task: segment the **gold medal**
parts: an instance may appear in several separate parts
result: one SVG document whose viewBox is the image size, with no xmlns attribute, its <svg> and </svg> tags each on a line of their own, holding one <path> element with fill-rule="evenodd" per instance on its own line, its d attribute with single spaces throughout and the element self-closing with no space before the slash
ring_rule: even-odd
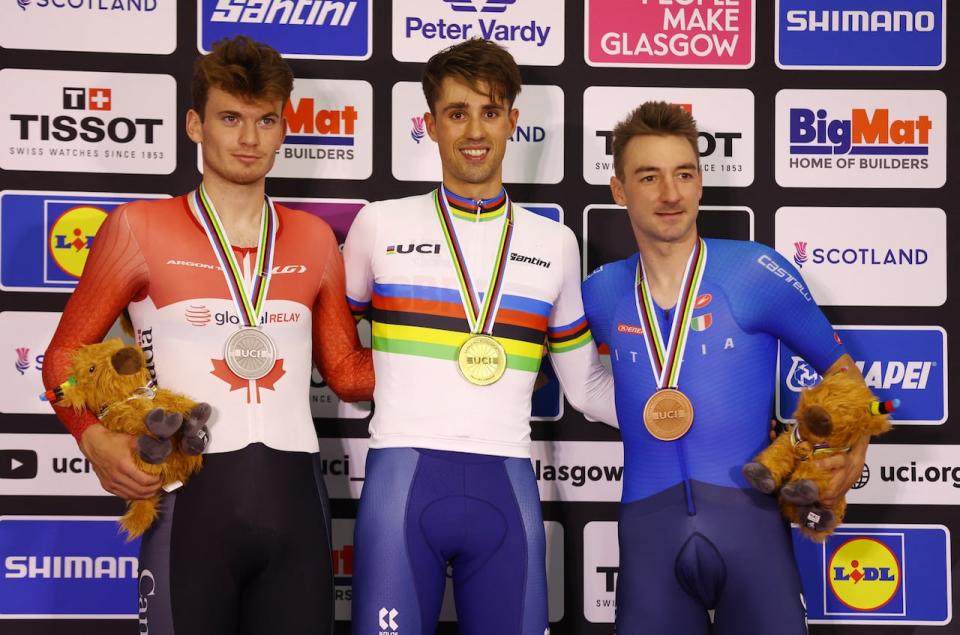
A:
<svg viewBox="0 0 960 635">
<path fill-rule="evenodd" d="M 681 391 L 670 388 L 666 388 L 657 391 L 646 402 L 643 413 L 644 424 L 651 435 L 656 438 L 663 441 L 673 441 L 685 435 L 692 426 L 694 414 L 691 402 Z"/>
<path fill-rule="evenodd" d="M 507 356 L 503 347 L 495 338 L 485 335 L 473 335 L 461 346 L 458 356 L 458 366 L 461 373 L 466 380 L 475 385 L 482 386 L 493 384 L 501 378 L 506 368 Z"/>
</svg>

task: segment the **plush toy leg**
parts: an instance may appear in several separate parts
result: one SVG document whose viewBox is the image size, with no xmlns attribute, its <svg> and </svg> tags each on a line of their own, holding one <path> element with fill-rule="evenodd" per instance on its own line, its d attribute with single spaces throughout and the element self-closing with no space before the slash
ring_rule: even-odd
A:
<svg viewBox="0 0 960 635">
<path fill-rule="evenodd" d="M 159 464 L 166 460 L 172 451 L 172 443 L 170 439 L 156 439 L 145 434 L 138 436 L 137 443 L 138 451 L 141 459 L 146 463 L 154 465 Z"/>
<path fill-rule="evenodd" d="M 201 454 L 206 447 L 209 441 L 208 431 L 206 423 L 210 416 L 212 408 L 206 403 L 200 403 L 193 408 L 188 416 L 183 428 L 183 435 L 180 441 L 180 448 L 185 454 L 193 456 Z"/>
<path fill-rule="evenodd" d="M 160 408 L 155 408 L 148 413 L 145 418 L 145 423 L 148 430 L 154 435 L 159 438 L 164 439 L 170 438 L 180 428 L 183 423 L 183 415 L 177 412 L 171 411 L 166 411 Z"/>
<path fill-rule="evenodd" d="M 811 480 L 803 479 L 788 482 L 781 490 L 781 495 L 787 500 L 795 505 L 802 506 L 813 504 L 819 497 L 820 491 L 816 483 Z"/>
<path fill-rule="evenodd" d="M 159 501 L 159 495 L 149 499 L 133 500 L 129 502 L 127 512 L 121 519 L 121 524 L 127 535 L 128 542 L 143 534 L 155 520 L 157 516 L 157 505 Z"/>
<path fill-rule="evenodd" d="M 770 470 L 765 466 L 756 462 L 752 462 L 745 465 L 742 470 L 745 477 L 750 484 L 756 489 L 763 493 L 768 494 L 773 492 L 776 488 L 776 482 Z"/>
</svg>

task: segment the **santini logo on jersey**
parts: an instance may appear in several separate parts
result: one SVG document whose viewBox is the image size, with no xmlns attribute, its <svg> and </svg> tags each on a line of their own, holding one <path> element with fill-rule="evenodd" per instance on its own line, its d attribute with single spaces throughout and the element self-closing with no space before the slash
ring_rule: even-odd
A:
<svg viewBox="0 0 960 635">
<path fill-rule="evenodd" d="M 550 268 L 551 263 L 536 257 L 521 255 L 513 251 L 510 255 L 510 261 L 515 262 L 526 263 L 546 268 Z"/>
</svg>

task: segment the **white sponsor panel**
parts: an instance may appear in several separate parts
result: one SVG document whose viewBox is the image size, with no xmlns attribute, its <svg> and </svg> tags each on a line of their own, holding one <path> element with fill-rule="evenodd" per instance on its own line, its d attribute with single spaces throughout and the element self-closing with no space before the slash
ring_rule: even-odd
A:
<svg viewBox="0 0 960 635">
<path fill-rule="evenodd" d="M 392 23 L 393 57 L 403 62 L 425 62 L 433 55 L 442 49 L 474 37 L 480 37 L 504 46 L 520 65 L 556 66 L 562 63 L 564 56 L 565 3 L 547 0 L 394 0 Z"/>
<path fill-rule="evenodd" d="M 752 91 L 745 89 L 654 88 L 594 86 L 584 90 L 583 155 L 583 177 L 588 184 L 607 185 L 613 174 L 612 132 L 617 123 L 625 119 L 629 113 L 646 101 L 665 101 L 682 106 L 690 111 L 698 124 L 700 161 L 703 171 L 703 185 L 714 187 L 747 187 L 754 181 L 754 155 L 756 142 L 754 128 L 754 96 Z"/>
<path fill-rule="evenodd" d="M 373 133 L 372 115 L 373 107 L 373 93 L 371 84 L 361 80 L 326 80 L 296 78 L 294 89 L 283 113 L 286 125 L 286 138 L 278 153 L 274 166 L 268 176 L 284 178 L 346 179 L 367 179 L 372 173 Z M 198 154 L 198 169 L 202 170 L 202 155 Z"/>
<path fill-rule="evenodd" d="M 864 471 L 859 482 L 847 494 L 847 503 L 860 504 L 951 505 L 960 505 L 960 445 L 907 445 L 872 443 L 868 448 Z"/>
<path fill-rule="evenodd" d="M 619 502 L 622 489 L 623 467 L 623 444 L 616 442 L 533 441 L 531 463 L 538 482 L 541 501 L 605 502 Z M 367 438 L 320 438 L 321 469 L 330 498 L 359 498 L 364 476 L 368 442 Z"/>
<path fill-rule="evenodd" d="M 946 301 L 947 251 L 946 215 L 942 209 L 933 208 L 800 207 L 782 207 L 776 211 L 775 249 L 797 267 L 817 302 L 822 305 L 863 306 L 940 306 Z"/>
<path fill-rule="evenodd" d="M 176 33 L 177 3 L 167 0 L 142 0 L 134 2 L 118 2 L 114 0 L 20 0 L 0 3 L 0 24 L 5 25 L 0 31 L 0 47 L 11 49 L 156 54 L 170 54 L 176 49 Z"/>
<path fill-rule="evenodd" d="M 503 164 L 503 180 L 507 183 L 558 183 L 563 179 L 564 127 L 563 91 L 559 86 L 537 85 L 525 85 L 514 105 L 520 113 L 516 132 L 508 143 Z M 441 175 L 441 164 L 437 145 L 427 134 L 423 116 L 428 109 L 420 82 L 397 82 L 392 90 L 392 173 L 397 180 L 437 182 Z"/>
<path fill-rule="evenodd" d="M 0 451 L 0 495 L 27 496 L 110 496 L 102 487 L 89 461 L 81 452 L 74 437 L 69 434 L 3 434 L 3 447 Z"/>
<path fill-rule="evenodd" d="M 0 69 L 0 83 L 4 88 L 4 97 L 0 103 L 0 168 L 8 170 L 140 174 L 169 174 L 176 168 L 176 133 L 180 125 L 176 112 L 176 82 L 172 76 L 128 73 L 14 69 Z"/>
<path fill-rule="evenodd" d="M 0 365 L 0 412 L 14 414 L 53 414 L 50 404 L 40 400 L 44 390 L 41 374 L 44 354 L 62 315 L 58 312 L 33 312 L 5 311 L 0 313 L 0 353 L 3 361 Z"/>
<path fill-rule="evenodd" d="M 942 91 L 900 90 L 781 90 L 776 97 L 775 148 L 775 179 L 783 187 L 892 188 L 940 188 L 946 183 L 947 112 L 945 95 Z"/>
<path fill-rule="evenodd" d="M 596 521 L 585 524 L 583 537 L 584 559 L 583 582 L 584 588 L 583 603 L 584 617 L 592 623 L 614 623 L 616 608 L 616 584 L 619 568 L 618 523 L 608 521 Z"/>
<path fill-rule="evenodd" d="M 354 535 L 355 521 L 351 519 L 332 519 L 332 555 L 335 591 L 335 620 L 350 620 L 352 601 L 352 584 L 354 549 Z M 548 590 L 548 618 L 550 622 L 559 622 L 564 616 L 564 529 L 560 522 L 553 521 L 543 521 L 546 539 L 546 559 Z M 456 613 L 452 578 L 448 577 L 439 621 L 448 622 L 456 622 Z M 398 615 L 396 622 L 402 623 Z"/>
</svg>

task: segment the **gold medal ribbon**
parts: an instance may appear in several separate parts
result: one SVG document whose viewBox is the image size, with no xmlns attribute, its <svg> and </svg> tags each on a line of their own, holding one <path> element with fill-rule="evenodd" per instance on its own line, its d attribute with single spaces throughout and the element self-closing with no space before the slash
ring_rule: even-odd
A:
<svg viewBox="0 0 960 635">
<path fill-rule="evenodd" d="M 642 255 L 638 255 L 636 278 L 636 299 L 637 309 L 643 328 L 643 336 L 651 366 L 658 389 L 677 387 L 691 320 L 698 292 L 704 273 L 707 257 L 707 247 L 702 238 L 698 237 L 687 263 L 677 301 L 667 346 L 665 347 L 663 338 L 655 312 L 655 304 L 650 295 L 643 271 Z"/>
<path fill-rule="evenodd" d="M 245 326 L 257 327 L 268 291 L 272 271 L 278 222 L 275 208 L 269 197 L 265 198 L 251 287 L 247 289 L 241 270 L 215 207 L 202 183 L 193 195 L 193 199 L 198 219 L 219 262 L 232 297 Z"/>
<path fill-rule="evenodd" d="M 504 276 L 513 230 L 513 214 L 512 203 L 507 199 L 501 236 L 487 291 L 481 301 L 471 278 L 461 249 L 447 204 L 447 192 L 442 184 L 434 193 L 435 205 L 438 217 L 460 286 L 460 294 L 471 333 L 476 334 L 482 333 L 491 334 L 501 299 Z"/>
</svg>

